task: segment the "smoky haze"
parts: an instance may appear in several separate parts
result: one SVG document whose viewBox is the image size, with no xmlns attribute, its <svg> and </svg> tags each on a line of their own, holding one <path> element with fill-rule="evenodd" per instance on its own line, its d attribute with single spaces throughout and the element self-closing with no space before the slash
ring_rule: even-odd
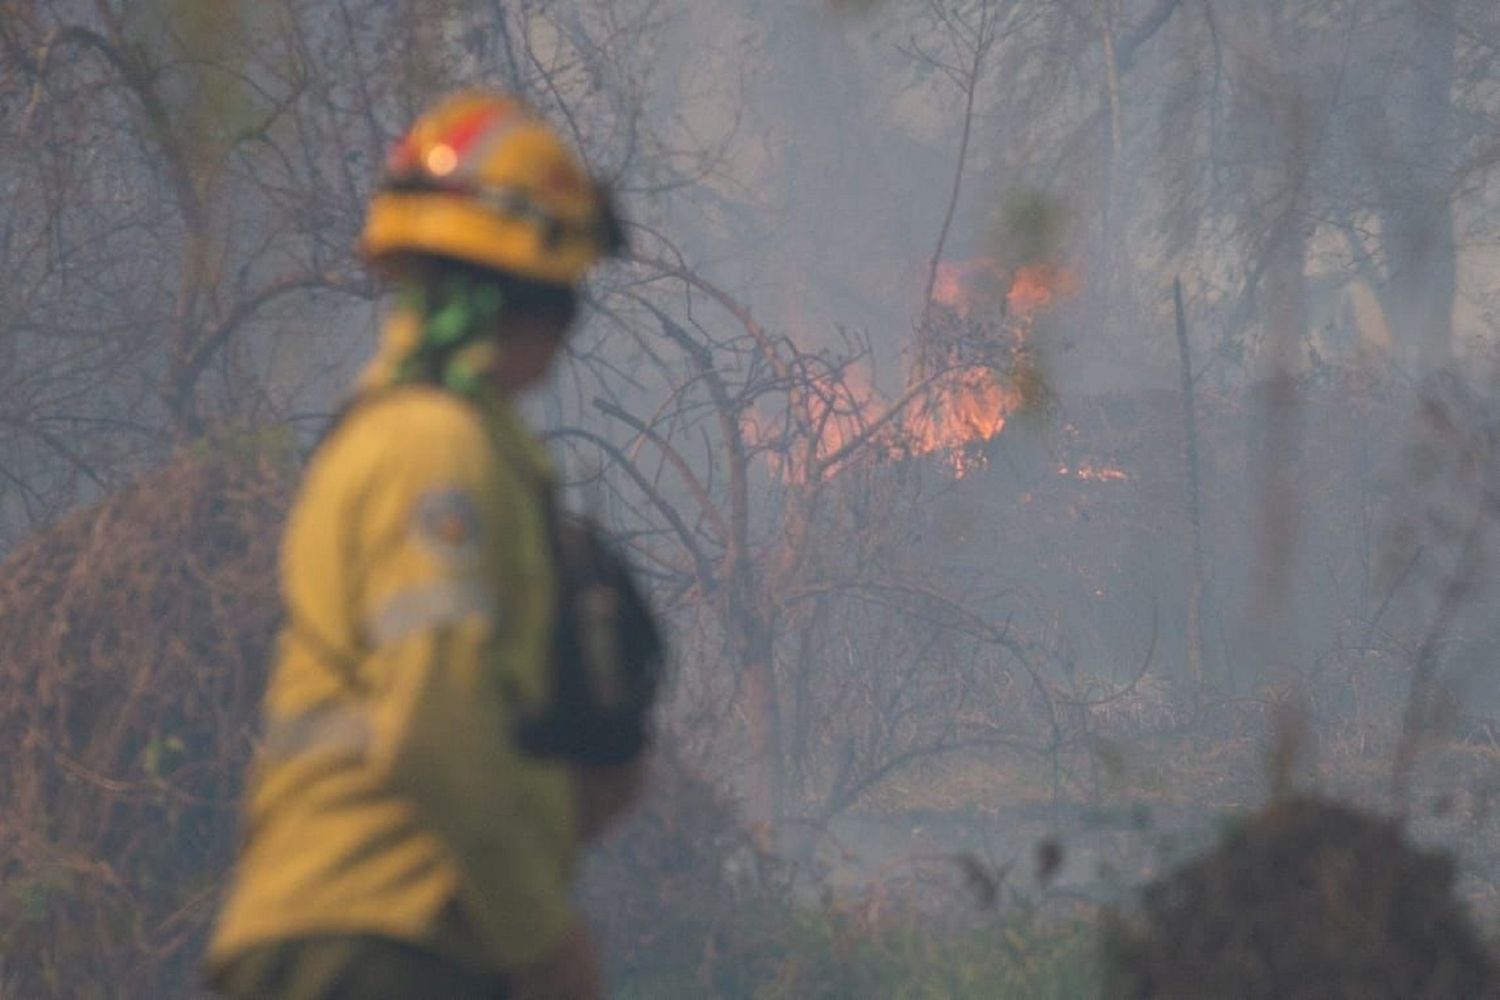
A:
<svg viewBox="0 0 1500 1000">
<path fill-rule="evenodd" d="M 546 430 L 575 505 L 600 516 L 631 554 L 672 628 L 674 661 L 661 744 L 733 807 L 745 846 L 712 866 L 724 899 L 773 886 L 796 905 L 888 899 L 957 921 L 974 915 L 953 858 L 976 859 L 999 899 L 1053 915 L 1119 901 L 1209 837 L 1217 819 L 1298 787 L 1406 816 L 1417 839 L 1455 852 L 1465 901 L 1495 918 L 1500 844 L 1486 804 L 1500 777 L 1500 579 L 1497 574 L 1500 239 L 1500 13 L 1489 0 L 888 0 L 876 3 L 653 0 L 239 5 L 219 24 L 167 1 L 125 6 L 38 0 L 0 5 L 0 554 L 22 552 L 144 473 L 201 448 L 303 448 L 326 422 L 374 341 L 381 293 L 353 252 L 364 203 L 402 126 L 432 95 L 474 83 L 518 90 L 579 146 L 633 219 L 630 254 L 598 275 L 566 363 L 528 410 Z M 622 977 L 668 959 L 639 943 L 616 955 Z M 625 897 L 605 856 L 592 900 L 605 911 Z"/>
</svg>

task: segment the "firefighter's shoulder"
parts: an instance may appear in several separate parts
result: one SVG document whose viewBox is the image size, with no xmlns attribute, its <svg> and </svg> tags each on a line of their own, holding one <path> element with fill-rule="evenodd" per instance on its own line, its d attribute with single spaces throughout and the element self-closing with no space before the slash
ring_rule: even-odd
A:
<svg viewBox="0 0 1500 1000">
<path fill-rule="evenodd" d="M 482 507 L 496 499 L 493 452 L 482 414 L 470 403 L 442 390 L 423 387 L 400 387 L 358 405 L 345 416 L 313 458 L 294 513 L 294 522 L 317 521 L 317 532 L 348 530 L 351 519 L 360 523 L 359 531 L 397 531 L 397 525 L 409 524 L 422 503 L 435 510 L 442 506 L 433 497 L 463 496 L 472 505 Z"/>
<path fill-rule="evenodd" d="M 345 468 L 425 470 L 432 475 L 450 471 L 466 477 L 484 464 L 492 449 L 483 416 L 476 406 L 448 391 L 427 386 L 403 386 L 383 392 L 353 409 L 327 444 L 329 461 Z"/>
<path fill-rule="evenodd" d="M 384 445 L 424 445 L 443 452 L 468 449 L 482 452 L 488 448 L 484 417 L 479 407 L 456 394 L 440 388 L 421 385 L 410 385 L 387 390 L 356 406 L 349 416 L 344 433 L 356 446 L 380 448 Z"/>
</svg>

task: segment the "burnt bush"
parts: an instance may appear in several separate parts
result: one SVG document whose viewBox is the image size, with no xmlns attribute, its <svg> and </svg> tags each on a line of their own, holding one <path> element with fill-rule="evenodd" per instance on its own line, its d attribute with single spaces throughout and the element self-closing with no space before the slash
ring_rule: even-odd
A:
<svg viewBox="0 0 1500 1000">
<path fill-rule="evenodd" d="M 1409 846 L 1396 822 L 1314 797 L 1280 800 L 1231 830 L 1217 848 L 1146 887 L 1137 913 L 1112 920 L 1105 935 L 1114 979 L 1107 996 L 1153 1000 L 1274 1000 L 1471 1000 L 1499 995 L 1493 962 L 1453 891 L 1454 871 L 1449 857 Z"/>
</svg>

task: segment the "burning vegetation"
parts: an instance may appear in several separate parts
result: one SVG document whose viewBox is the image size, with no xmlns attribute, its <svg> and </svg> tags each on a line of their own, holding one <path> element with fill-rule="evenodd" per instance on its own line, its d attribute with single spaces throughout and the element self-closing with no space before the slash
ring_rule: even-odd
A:
<svg viewBox="0 0 1500 1000">
<path fill-rule="evenodd" d="M 937 264 L 930 302 L 919 327 L 908 377 L 909 392 L 915 387 L 915 398 L 902 416 L 899 452 L 905 455 L 944 455 L 959 479 L 986 461 L 985 446 L 1003 431 L 1009 417 L 1036 400 L 1027 397 L 1034 380 L 1033 328 L 1039 313 L 1077 291 L 1070 273 L 1058 264 L 1023 265 L 1010 274 L 994 259 L 978 258 L 969 261 Z"/>
<path fill-rule="evenodd" d="M 796 423 L 811 440 L 807 458 L 836 470 L 857 450 L 864 458 L 885 461 L 941 455 L 958 479 L 985 463 L 985 446 L 1001 433 L 1010 417 L 1028 404 L 1032 359 L 1029 339 L 1037 314 L 1076 291 L 1071 274 L 1058 265 L 1021 266 L 1010 278 L 995 260 L 979 258 L 960 262 L 941 262 L 935 267 L 931 300 L 918 328 L 917 347 L 909 358 L 905 392 L 892 399 L 875 388 L 865 367 L 853 362 L 803 379 L 794 400 Z M 741 416 L 746 438 L 765 453 L 776 474 L 792 481 L 806 481 L 806 462 L 797 462 L 786 425 L 779 428 L 752 409 Z"/>
<path fill-rule="evenodd" d="M 1008 419 L 1023 403 L 1020 393 L 994 368 L 971 365 L 956 367 L 934 378 L 902 423 L 904 451 L 912 455 L 944 455 L 959 479 L 984 460 L 983 447 L 1002 432 Z"/>
</svg>

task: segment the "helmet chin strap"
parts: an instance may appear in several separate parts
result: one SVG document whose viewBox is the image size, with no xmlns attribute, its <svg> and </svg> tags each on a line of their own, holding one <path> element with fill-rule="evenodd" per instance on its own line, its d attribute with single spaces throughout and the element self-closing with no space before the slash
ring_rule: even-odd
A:
<svg viewBox="0 0 1500 1000">
<path fill-rule="evenodd" d="M 503 293 L 491 283 L 459 270 L 428 283 L 408 282 L 400 292 L 402 304 L 419 316 L 423 327 L 416 347 L 399 365 L 395 383 L 435 383 L 467 397 L 476 397 L 482 390 L 486 376 L 498 362 L 499 341 L 494 335 L 504 312 Z"/>
</svg>

